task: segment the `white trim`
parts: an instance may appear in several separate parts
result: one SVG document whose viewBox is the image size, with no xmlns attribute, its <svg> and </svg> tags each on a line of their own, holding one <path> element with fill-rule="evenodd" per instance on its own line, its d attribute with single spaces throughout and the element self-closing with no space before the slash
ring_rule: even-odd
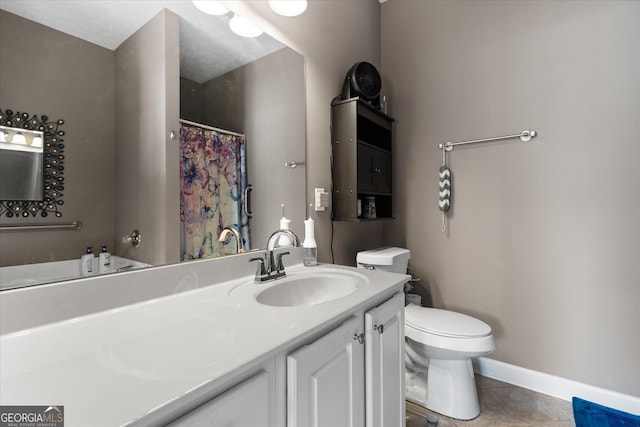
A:
<svg viewBox="0 0 640 427">
<path fill-rule="evenodd" d="M 636 415 L 640 415 L 640 397 L 633 396 L 605 389 L 556 376 L 516 366 L 484 357 L 474 360 L 474 370 L 478 374 L 568 401 L 574 396 L 606 406 Z"/>
</svg>

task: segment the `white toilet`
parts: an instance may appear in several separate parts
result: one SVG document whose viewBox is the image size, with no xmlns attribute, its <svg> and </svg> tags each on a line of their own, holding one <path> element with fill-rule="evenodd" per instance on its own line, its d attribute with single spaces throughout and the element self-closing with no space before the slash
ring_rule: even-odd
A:
<svg viewBox="0 0 640 427">
<path fill-rule="evenodd" d="M 405 377 L 406 399 L 445 416 L 462 420 L 469 420 L 479 416 L 480 410 L 471 359 L 489 354 L 496 348 L 490 326 L 475 318 L 455 312 L 410 304 L 405 307 L 405 352 L 406 372 Z M 357 253 L 357 262 L 359 267 L 377 269 L 399 273 L 406 273 L 410 252 L 407 248 L 385 247 Z"/>
</svg>

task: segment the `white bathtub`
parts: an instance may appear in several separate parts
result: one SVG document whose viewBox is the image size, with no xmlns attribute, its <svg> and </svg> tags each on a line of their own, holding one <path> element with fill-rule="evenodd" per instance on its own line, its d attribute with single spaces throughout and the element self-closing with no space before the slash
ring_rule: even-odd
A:
<svg viewBox="0 0 640 427">
<path fill-rule="evenodd" d="M 88 277 L 80 275 L 80 259 L 60 261 L 51 262 L 0 267 L 0 289 L 6 289 L 33 285 L 43 283 L 74 279 L 82 277 Z M 152 265 L 133 260 L 111 255 L 111 262 L 112 266 L 110 272 L 125 271 L 149 267 Z M 94 276 L 98 271 L 98 257 L 94 257 Z"/>
</svg>

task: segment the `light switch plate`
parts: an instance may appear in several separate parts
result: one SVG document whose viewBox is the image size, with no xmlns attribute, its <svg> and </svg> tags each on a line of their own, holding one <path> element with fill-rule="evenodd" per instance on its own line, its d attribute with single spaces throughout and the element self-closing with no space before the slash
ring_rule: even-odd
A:
<svg viewBox="0 0 640 427">
<path fill-rule="evenodd" d="M 315 188 L 315 211 L 325 211 L 325 209 L 329 207 L 329 193 L 325 192 L 324 188 Z"/>
</svg>

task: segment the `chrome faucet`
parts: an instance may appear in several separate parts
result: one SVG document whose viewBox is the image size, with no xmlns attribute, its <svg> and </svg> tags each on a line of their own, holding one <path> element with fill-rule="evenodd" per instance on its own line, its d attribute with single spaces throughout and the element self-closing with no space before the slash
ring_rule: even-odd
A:
<svg viewBox="0 0 640 427">
<path fill-rule="evenodd" d="M 274 259 L 274 252 L 276 248 L 291 247 L 300 247 L 300 241 L 296 234 L 287 229 L 279 229 L 272 233 L 267 242 L 267 249 L 264 257 L 255 257 L 250 259 L 249 262 L 258 261 L 259 264 L 255 276 L 254 283 L 262 283 L 268 281 L 277 279 L 286 276 L 285 269 L 282 260 L 282 256 L 291 254 L 288 252 L 279 252 Z M 280 245 L 280 241 L 281 237 L 285 237 L 289 239 L 290 243 L 286 245 Z"/>
<path fill-rule="evenodd" d="M 267 250 L 271 251 L 274 249 L 284 247 L 300 247 L 300 241 L 296 234 L 290 230 L 286 229 L 280 229 L 273 232 L 270 236 L 267 243 Z M 291 243 L 288 245 L 280 245 L 281 237 L 285 237 L 289 239 Z"/>
<path fill-rule="evenodd" d="M 254 283 L 262 283 L 268 281 L 277 279 L 286 276 L 285 269 L 282 260 L 283 256 L 291 254 L 287 251 L 278 253 L 274 261 L 274 250 L 268 250 L 264 257 L 258 257 L 250 258 L 249 262 L 257 261 L 259 264 L 255 276 Z"/>
<path fill-rule="evenodd" d="M 224 227 L 217 241 L 223 242 L 225 245 L 229 237 L 229 233 L 234 235 L 236 243 L 236 253 L 241 253 L 245 251 L 242 244 L 242 240 L 238 231 L 235 227 L 227 226 L 229 227 Z"/>
</svg>

